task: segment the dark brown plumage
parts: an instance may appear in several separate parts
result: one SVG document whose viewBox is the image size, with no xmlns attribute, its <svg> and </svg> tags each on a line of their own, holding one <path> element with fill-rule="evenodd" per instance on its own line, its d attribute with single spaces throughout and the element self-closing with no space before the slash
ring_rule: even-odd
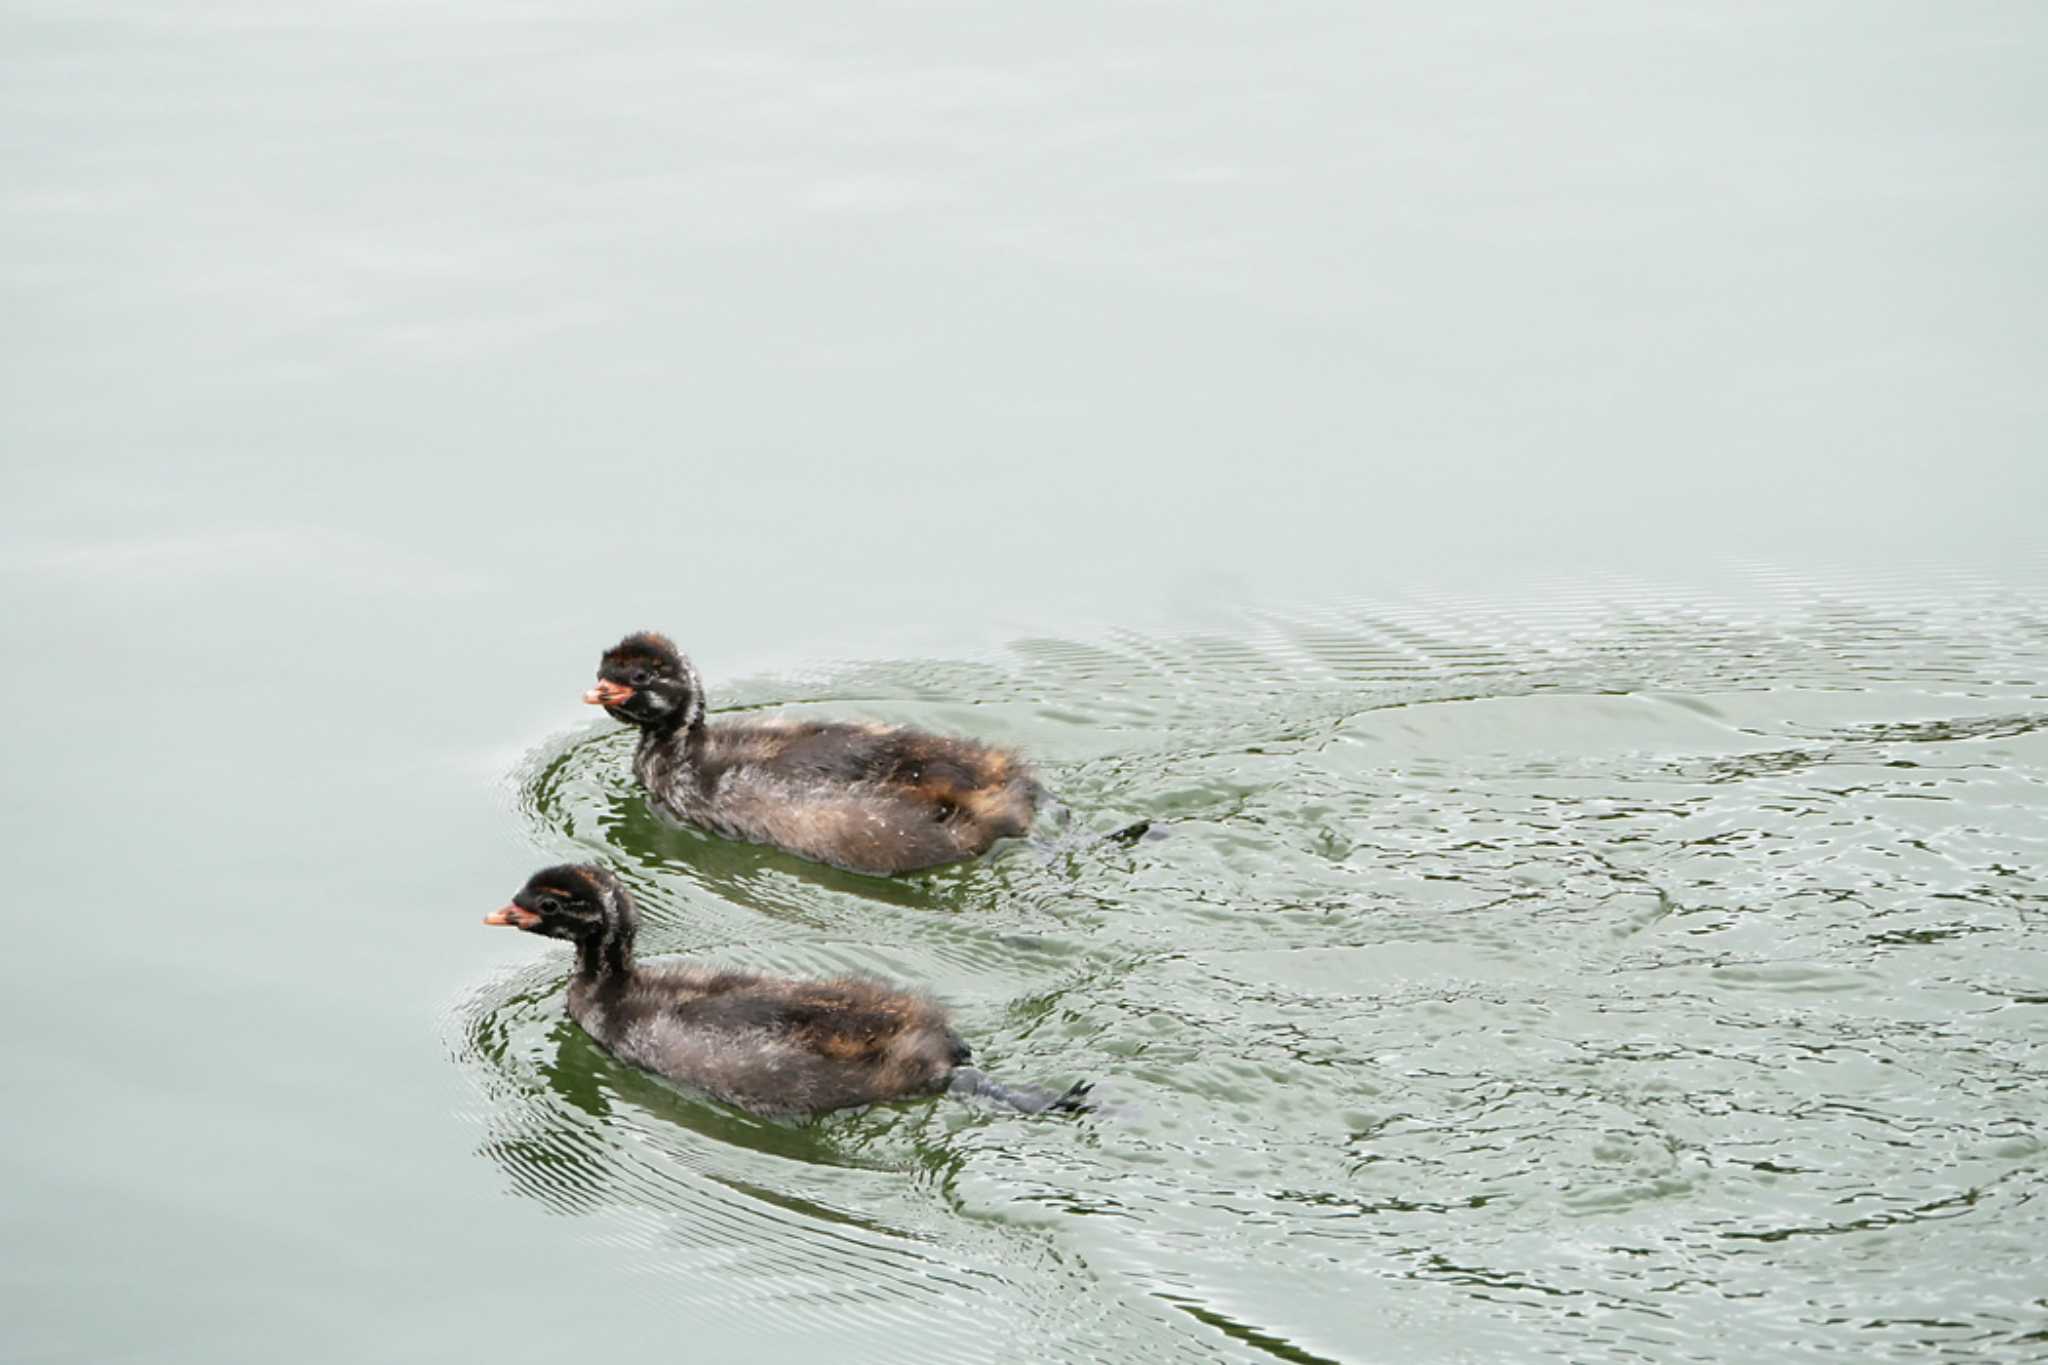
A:
<svg viewBox="0 0 2048 1365">
<path fill-rule="evenodd" d="M 1003 1086 L 965 1065 L 972 1055 L 935 1001 L 871 978 L 791 979 L 677 963 L 642 968 L 633 959 L 638 913 L 624 884 L 603 868 L 588 864 L 551 867 L 535 874 L 513 900 L 484 921 L 573 942 L 578 966 L 568 990 L 568 1012 L 596 1041 L 620 1059 L 765 1117 L 806 1117 L 853 1106 L 953 1091 L 993 1098 L 1028 1112 L 1085 1110 L 1085 1084 L 1056 1097 Z"/>
<path fill-rule="evenodd" d="M 773 720 L 708 722 L 697 670 L 666 637 L 651 633 L 631 635 L 601 657 L 597 685 L 584 698 L 642 732 L 632 766 L 656 807 L 671 818 L 722 836 L 766 845 L 857 872 L 887 876 L 981 855 L 998 839 L 1028 831 L 1041 793 L 1022 760 L 1001 748 L 910 729 L 858 723 Z"/>
</svg>

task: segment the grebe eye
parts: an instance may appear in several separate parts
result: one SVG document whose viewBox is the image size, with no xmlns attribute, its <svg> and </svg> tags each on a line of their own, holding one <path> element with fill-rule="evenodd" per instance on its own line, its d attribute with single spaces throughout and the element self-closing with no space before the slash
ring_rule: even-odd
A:
<svg viewBox="0 0 2048 1365">
<path fill-rule="evenodd" d="M 558 913 L 561 908 L 561 903 L 553 897 L 544 897 L 539 900 L 539 908 L 541 913 L 546 914 Z"/>
<path fill-rule="evenodd" d="M 651 673 L 645 669 L 635 669 L 629 676 L 629 683 L 635 687 L 645 687 L 652 679 Z"/>
</svg>

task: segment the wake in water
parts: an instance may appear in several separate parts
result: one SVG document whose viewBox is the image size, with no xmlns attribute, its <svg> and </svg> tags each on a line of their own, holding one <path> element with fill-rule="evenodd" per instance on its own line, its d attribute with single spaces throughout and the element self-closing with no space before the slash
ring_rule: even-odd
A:
<svg viewBox="0 0 2048 1365">
<path fill-rule="evenodd" d="M 2048 620 L 2032 605 L 1934 587 L 1891 603 L 1812 589 L 1730 605 L 1611 593 L 1515 614 L 1320 612 L 1250 621 L 1234 636 L 1019 642 L 1009 663 L 866 664 L 805 691 L 830 712 L 968 730 L 1031 754 L 1072 811 L 1132 817 L 1106 836 L 1069 815 L 978 862 L 893 881 L 850 876 L 666 827 L 649 815 L 613 735 L 574 736 L 537 757 L 518 786 L 535 841 L 552 855 L 612 858 L 643 900 L 650 938 L 745 966 L 828 975 L 860 969 L 931 985 L 1000 1074 L 1096 1076 L 1136 1111 L 1112 1125 L 1021 1122 L 1011 1106 L 891 1105 L 792 1130 L 643 1089 L 560 1024 L 560 982 L 531 977 L 483 991 L 467 1010 L 458 1050 L 485 1090 L 490 1149 L 535 1197 L 646 1225 L 649 1262 L 692 1269 L 693 1239 L 742 1261 L 745 1281 L 790 1313 L 875 1312 L 913 1335 L 957 1306 L 923 1296 L 924 1259 L 964 1268 L 974 1313 L 1028 1334 L 1077 1311 L 1087 1319 L 1027 1347 L 1044 1358 L 1429 1355 L 1446 1339 L 1475 1354 L 1615 1361 L 1679 1356 L 1707 1339 L 1727 1357 L 1841 1354 L 1954 1359 L 2018 1346 L 2039 1320 L 2025 1247 L 2042 1238 L 2048 1049 L 2035 979 L 2048 857 Z M 709 1261 L 702 1285 L 726 1293 L 732 1268 Z M 787 700 L 762 684 L 741 705 Z"/>
</svg>

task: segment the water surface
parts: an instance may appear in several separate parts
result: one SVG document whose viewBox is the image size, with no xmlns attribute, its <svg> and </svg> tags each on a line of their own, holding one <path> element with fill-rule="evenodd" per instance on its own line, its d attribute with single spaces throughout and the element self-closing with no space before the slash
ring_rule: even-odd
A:
<svg viewBox="0 0 2048 1365">
<path fill-rule="evenodd" d="M 606 727 L 564 737 L 531 757 L 520 777 L 521 810 L 550 857 L 601 857 L 623 868 L 648 907 L 650 945 L 802 971 L 878 970 L 941 989 L 992 1069 L 1041 1082 L 1096 1077 L 1116 1112 L 1076 1123 L 1037 1121 L 942 1102 L 833 1118 L 795 1133 L 676 1096 L 608 1061 L 560 1017 L 565 958 L 492 982 L 457 1013 L 452 1043 L 484 1093 L 485 1147 L 512 1188 L 625 1238 L 712 1300 L 743 1286 L 786 1325 L 888 1333 L 932 1319 L 1034 1356 L 1200 1356 L 1223 1343 L 1285 1359 L 1426 1358 L 1718 1359 L 2020 1347 L 2039 1333 L 2042 977 L 2033 941 L 2048 784 L 2048 621 L 2011 602 L 1990 639 L 1963 632 L 1928 606 L 1777 615 L 1767 628 L 1697 606 L 1683 621 L 1628 615 L 1548 640 L 1460 635 L 1458 620 L 1339 611 L 1245 622 L 1234 636 L 1020 642 L 1003 665 L 869 667 L 795 694 L 838 696 L 835 712 L 959 725 L 1030 746 L 1057 790 L 1099 828 L 1142 814 L 1171 832 L 1133 849 L 1054 836 L 1003 850 L 984 864 L 881 885 L 664 828 L 631 786 L 625 736 Z M 917 1326 L 938 1359 L 989 1351 Z"/>
<path fill-rule="evenodd" d="M 2041 1286 L 2043 657 L 2042 11 L 2020 3 L 1931 11 L 1851 5 L 1202 11 L 1154 5 L 803 7 L 18 1 L 0 8 L 0 569 L 9 1044 L 0 1063 L 0 1355 L 19 1360 L 527 1360 L 651 1350 L 851 1360 L 2026 1358 L 2048 1331 Z M 994 1071 L 1030 1083 L 1096 1079 L 1115 1116 L 1046 1123 L 945 1102 L 767 1126 L 618 1069 L 561 1019 L 562 957 L 476 922 L 545 860 L 604 857 L 642 894 L 650 948 L 792 971 L 875 970 L 938 990 Z M 657 826 L 624 778 L 625 741 L 575 703 L 601 647 L 650 625 L 683 639 L 717 704 L 909 720 L 1023 746 L 1075 813 L 1064 835 L 927 877 L 871 883 Z M 1079 837 L 1144 816 L 1172 834 L 1125 850 Z"/>
</svg>

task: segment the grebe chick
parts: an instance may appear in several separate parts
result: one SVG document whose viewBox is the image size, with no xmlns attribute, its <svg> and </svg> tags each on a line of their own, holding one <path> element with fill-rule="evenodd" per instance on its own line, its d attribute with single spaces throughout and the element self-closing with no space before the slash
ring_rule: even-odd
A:
<svg viewBox="0 0 2048 1365">
<path fill-rule="evenodd" d="M 1021 759 L 1008 751 L 968 740 L 877 724 L 772 720 L 706 722 L 703 685 L 694 667 L 664 635 L 647 632 L 630 635 L 601 657 L 596 684 L 583 699 L 641 730 L 632 768 L 658 810 L 674 820 L 728 838 L 774 846 L 802 857 L 862 873 L 890 876 L 984 854 L 998 838 L 1023 835 L 1030 827 L 1041 791 Z"/>
<path fill-rule="evenodd" d="M 844 1108 L 949 1091 L 992 1098 L 1027 1112 L 1085 1112 L 1088 1084 L 1078 1084 L 1059 1096 L 1004 1086 L 966 1065 L 972 1052 L 951 1028 L 944 1010 L 930 999 L 869 978 L 792 979 L 678 963 L 640 967 L 633 958 L 638 914 L 627 888 L 606 869 L 587 864 L 552 866 L 533 875 L 513 900 L 483 921 L 574 943 L 578 962 L 568 990 L 567 1011 L 588 1034 L 617 1058 L 764 1117 L 808 1117 Z"/>
</svg>

